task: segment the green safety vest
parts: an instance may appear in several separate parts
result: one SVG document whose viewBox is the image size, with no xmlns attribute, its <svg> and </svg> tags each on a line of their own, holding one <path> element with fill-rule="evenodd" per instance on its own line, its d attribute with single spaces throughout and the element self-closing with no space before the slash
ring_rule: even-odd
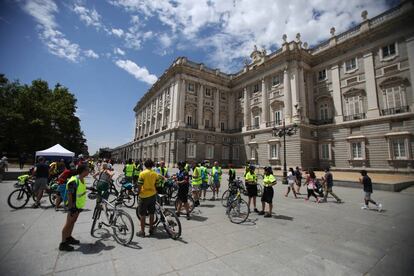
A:
<svg viewBox="0 0 414 276">
<path fill-rule="evenodd" d="M 185 164 L 184 169 L 188 174 L 189 171 L 189 165 L 187 164 Z"/>
<path fill-rule="evenodd" d="M 163 187 L 165 183 L 164 177 L 167 175 L 168 169 L 166 168 L 161 168 L 160 166 L 159 170 L 159 174 L 163 177 L 161 177 L 157 180 L 156 185 L 158 187 Z"/>
<path fill-rule="evenodd" d="M 200 167 L 195 167 L 193 170 L 192 185 L 200 185 L 202 184 L 201 171 Z"/>
<path fill-rule="evenodd" d="M 263 181 L 265 187 L 269 187 L 273 185 L 273 182 L 277 181 L 276 180 L 276 178 L 271 174 L 269 175 L 265 175 Z"/>
<path fill-rule="evenodd" d="M 137 166 L 135 166 L 135 169 L 133 175 L 135 176 L 139 176 L 139 175 L 141 171 L 139 170 Z"/>
<path fill-rule="evenodd" d="M 248 182 L 255 182 L 257 181 L 257 177 L 255 173 L 252 174 L 251 172 L 247 172 L 245 176 L 245 181 Z"/>
<path fill-rule="evenodd" d="M 206 167 L 202 166 L 200 168 L 202 173 L 203 171 L 204 173 L 204 178 L 202 180 L 206 182 L 208 181 L 208 172 Z"/>
<path fill-rule="evenodd" d="M 235 169 L 229 169 L 229 175 L 232 174 L 235 176 L 236 176 L 236 172 Z"/>
<path fill-rule="evenodd" d="M 133 164 L 127 164 L 125 167 L 125 176 L 128 177 L 132 177 L 134 173 L 135 167 L 135 165 Z"/>
<path fill-rule="evenodd" d="M 69 180 L 66 185 L 66 189 L 68 190 L 68 184 L 71 182 L 75 181 L 77 186 L 76 193 L 76 207 L 77 209 L 81 209 L 85 207 L 86 201 L 86 184 L 79 179 L 78 176 L 72 176 Z M 66 203 L 67 205 L 67 200 Z"/>
<path fill-rule="evenodd" d="M 219 180 L 221 180 L 221 177 L 222 171 L 221 167 L 217 167 L 217 169 L 214 165 L 212 169 L 212 173 L 213 177 L 217 172 L 219 176 Z"/>
</svg>

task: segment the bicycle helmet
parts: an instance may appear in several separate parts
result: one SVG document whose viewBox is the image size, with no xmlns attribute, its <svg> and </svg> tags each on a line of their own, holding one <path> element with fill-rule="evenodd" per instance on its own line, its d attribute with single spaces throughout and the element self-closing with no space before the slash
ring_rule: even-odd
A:
<svg viewBox="0 0 414 276">
<path fill-rule="evenodd" d="M 250 165 L 249 168 L 251 170 L 255 170 L 255 166 L 254 165 Z"/>
</svg>

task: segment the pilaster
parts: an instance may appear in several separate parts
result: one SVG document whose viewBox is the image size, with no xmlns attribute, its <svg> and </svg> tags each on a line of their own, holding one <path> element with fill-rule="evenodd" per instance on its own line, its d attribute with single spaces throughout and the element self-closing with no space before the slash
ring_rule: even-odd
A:
<svg viewBox="0 0 414 276">
<path fill-rule="evenodd" d="M 374 63 L 373 56 L 372 52 L 365 54 L 363 58 L 364 58 L 365 80 L 367 100 L 368 105 L 367 114 L 366 113 L 367 118 L 376 118 L 380 116 L 379 112 L 377 94 Z"/>
<path fill-rule="evenodd" d="M 200 84 L 199 90 L 198 92 L 198 96 L 197 101 L 198 99 L 197 108 L 197 120 L 198 128 L 200 129 L 204 129 L 203 119 L 204 105 L 204 88 L 203 84 Z"/>
<path fill-rule="evenodd" d="M 292 122 L 292 98 L 290 82 L 289 69 L 287 66 L 284 71 L 284 114 L 285 122 L 288 124 Z"/>
<path fill-rule="evenodd" d="M 334 114 L 335 122 L 338 123 L 343 122 L 343 114 L 342 95 L 340 85 L 339 66 L 337 65 L 333 65 L 335 66 L 331 67 L 333 95 L 332 94 L 333 99 L 334 109 Z"/>
</svg>

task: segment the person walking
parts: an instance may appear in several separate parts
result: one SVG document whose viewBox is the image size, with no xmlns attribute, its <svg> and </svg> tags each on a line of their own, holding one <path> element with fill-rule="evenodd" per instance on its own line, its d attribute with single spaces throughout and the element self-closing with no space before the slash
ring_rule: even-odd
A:
<svg viewBox="0 0 414 276">
<path fill-rule="evenodd" d="M 236 177 L 236 170 L 234 169 L 232 164 L 231 163 L 227 166 L 229 166 L 229 183 L 233 183 L 231 182 L 235 181 Z"/>
<path fill-rule="evenodd" d="M 149 229 L 149 233 L 151 236 L 154 232 L 154 217 L 156 201 L 156 182 L 159 181 L 160 177 L 157 173 L 152 170 L 154 163 L 151 159 L 147 159 L 144 164 L 145 170 L 140 173 L 138 181 L 138 189 L 139 203 L 138 208 L 140 216 L 140 224 L 141 230 L 136 235 L 140 237 L 145 237 L 145 220 L 148 213 L 149 215 L 149 223 L 150 221 Z"/>
<path fill-rule="evenodd" d="M 199 198 L 200 200 L 201 190 L 202 178 L 201 169 L 198 163 L 196 162 L 194 162 L 193 167 L 193 171 L 191 185 L 192 183 L 192 192 L 194 200 L 194 206 L 196 207 L 200 205 Z M 188 174 L 188 170 L 185 169 L 185 167 L 184 165 L 184 169 Z"/>
<path fill-rule="evenodd" d="M 128 159 L 128 161 L 123 170 L 123 171 L 125 174 L 125 179 L 127 183 L 132 183 L 133 181 L 133 177 L 135 169 L 135 165 L 132 160 L 133 159 Z"/>
<path fill-rule="evenodd" d="M 4 177 L 5 172 L 8 171 L 8 163 L 7 159 L 8 160 L 6 156 L 3 156 L 0 160 L 0 181 L 1 183 Z"/>
<path fill-rule="evenodd" d="M 215 200 L 215 195 L 217 195 L 217 199 L 219 196 L 219 191 L 221 183 L 222 171 L 221 167 L 219 166 L 217 161 L 215 161 L 211 172 L 213 180 L 213 196 L 211 200 Z"/>
<path fill-rule="evenodd" d="M 20 154 L 19 157 L 19 166 L 20 170 L 23 170 L 24 168 L 24 166 L 26 162 L 27 156 L 26 158 L 26 153 L 24 152 Z"/>
<path fill-rule="evenodd" d="M 202 178 L 201 190 L 202 196 L 202 200 L 205 201 L 206 199 L 206 192 L 209 186 L 208 184 L 209 176 L 207 168 L 205 165 L 205 162 L 201 162 L 201 166 L 200 166 Z"/>
<path fill-rule="evenodd" d="M 330 194 L 335 198 L 338 203 L 341 203 L 342 201 L 333 191 L 332 189 L 333 185 L 333 174 L 331 173 L 329 168 L 327 167 L 325 170 L 325 174 L 322 178 L 324 191 L 324 197 L 322 202 L 327 202 L 327 201 L 328 194 Z"/>
<path fill-rule="evenodd" d="M 274 192 L 273 186 L 277 184 L 276 179 L 273 174 L 272 169 L 271 167 L 265 167 L 264 170 L 264 177 L 263 181 L 264 189 L 263 194 L 261 198 L 262 205 L 262 209 L 259 213 L 259 215 L 264 215 L 264 217 L 269 218 L 267 217 L 272 217 L 273 200 Z M 266 202 L 269 206 L 269 212 L 265 214 L 265 206 Z"/>
<path fill-rule="evenodd" d="M 297 199 L 297 196 L 295 191 L 296 177 L 295 173 L 293 169 L 294 168 L 289 168 L 289 170 L 287 174 L 287 180 L 288 184 L 287 191 L 285 195 L 285 197 L 288 197 L 288 195 L 290 192 L 291 189 L 293 193 L 295 198 Z"/>
<path fill-rule="evenodd" d="M 316 201 L 316 203 L 319 203 L 319 199 L 317 195 L 315 194 L 316 184 L 316 176 L 313 170 L 311 169 L 309 169 L 307 175 L 305 185 L 307 185 L 307 197 L 305 200 L 305 201 L 309 200 L 310 196 L 311 196 L 315 197 Z"/>
<path fill-rule="evenodd" d="M 257 208 L 256 207 L 256 198 L 258 193 L 257 188 L 257 177 L 255 173 L 255 166 L 251 165 L 249 167 L 249 171 L 246 173 L 245 178 L 245 184 L 248 195 L 248 203 L 249 209 L 252 201 L 253 201 L 254 212 L 258 213 L 259 212 Z"/>
<path fill-rule="evenodd" d="M 177 192 L 178 205 L 176 215 L 180 217 L 180 212 L 183 204 L 186 211 L 186 214 L 187 220 L 190 220 L 190 214 L 188 201 L 189 187 L 189 176 L 185 169 L 185 163 L 181 161 L 177 164 L 179 170 L 176 174 L 175 176 L 176 182 L 178 185 L 178 194 Z"/>
<path fill-rule="evenodd" d="M 78 166 L 77 171 L 77 176 L 72 176 L 69 180 L 66 185 L 67 195 L 67 205 L 69 212 L 68 212 L 65 224 L 62 230 L 62 240 L 59 246 L 59 251 L 72 251 L 75 249 L 70 245 L 75 245 L 80 244 L 80 241 L 73 238 L 72 234 L 74 227 L 79 215 L 82 211 L 85 206 L 86 202 L 86 188 L 85 178 L 89 173 L 89 169 L 87 165 L 83 164 Z"/>
<path fill-rule="evenodd" d="M 42 199 L 44 190 L 48 189 L 49 170 L 49 166 L 45 163 L 45 159 L 43 157 L 39 157 L 38 159 L 38 163 L 35 165 L 35 169 L 33 171 L 33 176 L 35 176 L 35 181 L 34 185 L 33 190 L 36 195 L 36 202 L 31 207 L 36 208 L 40 207 L 40 200 Z"/>
<path fill-rule="evenodd" d="M 371 197 L 371 195 L 373 192 L 372 181 L 370 177 L 368 175 L 366 170 L 362 170 L 360 173 L 362 177 L 358 179 L 360 180 L 359 181 L 363 186 L 363 190 L 365 194 L 364 201 L 364 205 L 360 208 L 364 210 L 367 209 L 369 209 L 369 203 L 370 203 L 374 204 L 379 212 L 382 211 L 382 204 L 380 203 L 375 202 Z"/>
<path fill-rule="evenodd" d="M 294 174 L 296 178 L 296 184 L 297 188 L 296 193 L 298 195 L 300 195 L 300 190 L 302 183 L 301 185 L 302 181 L 302 174 L 301 169 L 297 166 L 295 170 Z"/>
</svg>

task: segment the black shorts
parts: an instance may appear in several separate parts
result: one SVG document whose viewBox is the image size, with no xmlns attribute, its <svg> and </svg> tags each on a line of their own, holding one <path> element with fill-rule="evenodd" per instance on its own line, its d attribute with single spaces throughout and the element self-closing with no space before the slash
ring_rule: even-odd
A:
<svg viewBox="0 0 414 276">
<path fill-rule="evenodd" d="M 263 196 L 262 194 L 261 201 L 264 202 L 265 202 L 269 204 L 272 204 L 274 194 L 274 190 L 273 187 L 264 187 Z"/>
<path fill-rule="evenodd" d="M 258 192 L 257 189 L 257 184 L 247 184 L 246 187 L 248 195 L 248 197 L 257 197 Z"/>
<path fill-rule="evenodd" d="M 156 190 L 158 194 L 164 194 L 165 192 L 164 191 L 164 187 L 159 186 L 161 187 L 156 187 Z"/>
<path fill-rule="evenodd" d="M 140 198 L 138 206 L 140 216 L 144 216 L 153 214 L 155 213 L 156 195 L 153 195 L 153 196 L 145 198 Z"/>
<path fill-rule="evenodd" d="M 177 195 L 177 199 L 183 203 L 187 203 L 189 190 L 189 184 L 180 184 L 179 187 Z"/>
</svg>

